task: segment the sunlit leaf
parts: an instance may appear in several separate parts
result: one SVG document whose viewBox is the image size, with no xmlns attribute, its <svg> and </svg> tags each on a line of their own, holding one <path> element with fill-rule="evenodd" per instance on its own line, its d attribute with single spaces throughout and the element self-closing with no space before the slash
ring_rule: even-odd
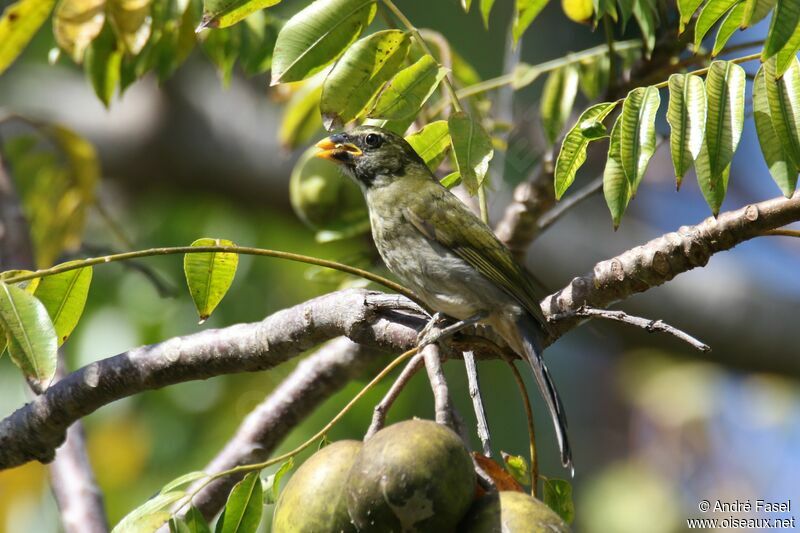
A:
<svg viewBox="0 0 800 533">
<path fill-rule="evenodd" d="M 773 14 L 766 40 L 763 47 L 761 59 L 765 61 L 773 56 L 786 46 L 800 24 L 800 1 L 796 0 L 778 0 L 776 9 Z"/>
<path fill-rule="evenodd" d="M 172 504 L 176 502 L 185 496 L 184 491 L 172 491 L 174 492 L 160 493 L 129 513 L 113 528 L 112 533 L 153 533 L 161 527 L 169 518 L 171 514 L 170 508 Z"/>
<path fill-rule="evenodd" d="M 242 42 L 239 59 L 242 69 L 249 76 L 254 76 L 265 72 L 271 68 L 272 60 L 272 54 L 280 26 L 280 22 L 273 18 L 267 16 L 265 11 L 255 11 L 243 20 L 241 25 L 242 35 Z"/>
<path fill-rule="evenodd" d="M 650 0 L 633 0 L 633 15 L 642 33 L 644 45 L 648 55 L 652 52 L 655 46 L 655 34 L 657 25 L 657 21 L 655 7 Z"/>
<path fill-rule="evenodd" d="M 84 68 L 96 94 L 103 104 L 108 107 L 119 83 L 121 62 L 124 54 L 122 49 L 118 45 L 116 37 L 107 24 L 104 29 L 86 50 L 84 60 Z"/>
<path fill-rule="evenodd" d="M 544 86 L 540 104 L 541 119 L 546 138 L 551 145 L 555 143 L 564 127 L 565 123 L 571 112 L 577 92 L 579 81 L 579 73 L 576 67 L 570 64 L 554 71 L 550 74 Z"/>
<path fill-rule="evenodd" d="M 602 121 L 614 110 L 617 104 L 607 102 L 594 105 L 582 113 L 574 125 L 565 136 L 556 162 L 554 175 L 556 199 L 560 199 L 574 181 L 578 170 L 586 160 L 586 151 L 589 143 L 598 136 L 594 135 L 586 135 L 587 129 L 591 132 L 590 126 L 596 124 L 605 129 L 602 125 Z"/>
<path fill-rule="evenodd" d="M 583 93 L 590 101 L 598 98 L 608 87 L 610 62 L 607 54 L 601 54 L 590 59 L 579 62 L 579 68 L 580 80 L 579 85 Z"/>
<path fill-rule="evenodd" d="M 530 467 L 527 460 L 523 457 L 518 455 L 512 455 L 504 452 L 500 452 L 507 470 L 517 482 L 523 485 L 531 485 L 531 476 Z"/>
<path fill-rule="evenodd" d="M 713 26 L 717 22 L 740 0 L 708 0 L 701 10 L 696 22 L 695 27 L 694 43 L 695 48 L 699 48 L 704 37 Z"/>
<path fill-rule="evenodd" d="M 200 27 L 221 28 L 227 27 L 232 25 L 247 17 L 252 13 L 272 6 L 277 4 L 282 0 L 204 0 L 204 8 L 203 15 Z"/>
<path fill-rule="evenodd" d="M 146 44 L 151 32 L 152 18 L 150 12 L 152 0 L 107 0 L 107 10 L 109 19 L 119 39 L 123 44 L 127 52 L 134 55 L 138 54 Z"/>
<path fill-rule="evenodd" d="M 623 169 L 627 178 L 631 185 L 631 191 L 634 195 L 644 175 L 649 162 L 656 149 L 655 120 L 657 111 L 660 104 L 660 96 L 658 90 L 654 87 L 640 88 L 630 91 L 623 104 L 621 116 L 620 151 Z"/>
<path fill-rule="evenodd" d="M 770 108 L 773 128 L 789 158 L 797 164 L 800 163 L 800 66 L 796 57 L 790 67 L 780 79 L 776 79 L 775 59 L 770 60 L 763 64 L 764 82 L 767 100 Z"/>
<path fill-rule="evenodd" d="M 767 95 L 766 78 L 763 65 L 757 73 L 753 83 L 753 115 L 760 146 L 766 163 L 773 179 L 787 198 L 793 194 L 796 189 L 799 167 L 787 154 L 773 126 L 773 119 Z"/>
<path fill-rule="evenodd" d="M 251 533 L 255 532 L 260 522 L 263 509 L 263 494 L 261 481 L 258 470 L 249 473 L 233 487 L 215 529 L 215 533 Z"/>
<path fill-rule="evenodd" d="M 705 139 L 695 165 L 699 185 L 713 213 L 717 215 L 725 196 L 732 158 L 740 140 L 744 117 L 744 101 L 745 73 L 743 68 L 731 62 L 715 61 L 711 64 L 706 80 L 707 108 Z"/>
<path fill-rule="evenodd" d="M 197 41 L 195 29 L 199 22 L 200 14 L 199 0 L 169 0 L 167 1 L 155 1 L 152 5 L 153 20 L 151 36 L 145 48 L 134 60 L 135 64 L 133 73 L 136 78 L 142 77 L 149 69 L 153 69 L 161 82 L 169 78 L 184 62 L 194 48 Z"/>
<path fill-rule="evenodd" d="M 190 506 L 184 517 L 174 516 L 170 518 L 170 533 L 211 533 L 210 527 L 201 513 L 196 507 Z"/>
<path fill-rule="evenodd" d="M 238 254 L 225 252 L 209 252 L 207 253 L 189 253 L 184 255 L 184 273 L 193 300 L 201 320 L 202 321 L 208 318 L 227 292 L 234 279 L 238 263 Z M 193 242 L 192 246 L 200 247 L 209 246 L 236 246 L 232 241 L 221 239 L 202 238 Z"/>
<path fill-rule="evenodd" d="M 431 169 L 434 170 L 439 166 L 447 150 L 450 146 L 450 138 L 448 124 L 446 120 L 439 120 L 428 124 L 419 131 L 406 137 L 406 139 L 412 147 Z"/>
<path fill-rule="evenodd" d="M 37 382 L 44 387 L 54 378 L 57 362 L 57 340 L 53 325 L 43 304 L 27 291 L 17 286 L 0 282 L 0 324 L 6 335 L 8 351 L 12 360 L 23 372 L 26 377 Z"/>
<path fill-rule="evenodd" d="M 32 279 L 15 283 L 16 286 L 25 290 L 30 294 L 34 294 L 41 278 L 32 278 Z M 26 270 L 9 270 L 0 273 L 0 281 L 5 281 L 11 278 L 32 273 L 32 271 Z M 0 320 L 0 357 L 4 353 L 7 343 L 7 337 L 5 332 L 2 327 L 2 323 Z"/>
<path fill-rule="evenodd" d="M 440 180 L 440 184 L 446 188 L 450 189 L 460 184 L 461 182 L 461 177 L 459 171 L 455 171 L 445 176 Z"/>
<path fill-rule="evenodd" d="M 83 312 L 92 278 L 92 267 L 86 267 L 80 269 L 72 270 L 42 278 L 36 290 L 35 295 L 45 307 L 50 317 L 57 336 L 59 345 L 63 344 L 68 338 L 76 326 Z"/>
<path fill-rule="evenodd" d="M 302 87 L 294 93 L 289 101 L 284 107 L 284 111 L 278 133 L 278 138 L 283 148 L 292 149 L 305 144 L 322 129 L 322 120 L 318 110 L 322 89 L 321 79 L 317 81 L 313 78 L 303 83 Z"/>
<path fill-rule="evenodd" d="M 199 471 L 193 471 L 174 479 L 162 487 L 160 491 L 162 494 L 171 492 L 183 486 L 198 480 L 210 477 L 205 472 Z"/>
<path fill-rule="evenodd" d="M 620 150 L 621 140 L 621 117 L 619 117 L 613 127 L 611 135 L 607 159 L 603 175 L 603 191 L 606 202 L 612 216 L 614 228 L 616 230 L 632 196 L 631 184 L 626 177 L 623 169 Z"/>
<path fill-rule="evenodd" d="M 515 43 L 519 41 L 519 39 L 526 30 L 546 5 L 549 0 L 515 0 L 515 12 L 512 31 L 513 38 Z"/>
<path fill-rule="evenodd" d="M 0 75 L 4 72 L 13 62 L 27 45 L 47 18 L 55 4 L 55 0 L 21 0 L 10 5 L 3 11 L 0 20 L 0 42 L 2 46 L 0 50 Z"/>
<path fill-rule="evenodd" d="M 415 63 L 398 73 L 386 86 L 380 93 L 373 107 L 369 113 L 370 117 L 394 120 L 402 119 L 415 116 L 434 91 L 440 82 L 447 73 L 447 69 L 440 68 L 436 60 L 429 55 L 425 55 Z"/>
<path fill-rule="evenodd" d="M 739 28 L 743 13 L 745 9 L 745 3 L 739 2 L 726 14 L 717 31 L 712 52 L 712 56 L 716 56 L 721 52 L 728 41 Z"/>
<path fill-rule="evenodd" d="M 543 501 L 560 516 L 567 524 L 571 524 L 574 519 L 575 511 L 572 495 L 572 486 L 567 480 L 548 479 L 544 479 L 543 484 Z"/>
<path fill-rule="evenodd" d="M 484 22 L 484 27 L 488 29 L 489 25 L 489 19 L 492 8 L 494 4 L 495 0 L 480 0 L 480 10 L 483 22 Z"/>
<path fill-rule="evenodd" d="M 274 474 L 269 475 L 265 482 L 264 493 L 264 503 L 269 504 L 274 504 L 277 500 L 279 495 L 281 480 L 294 466 L 294 458 L 290 458 L 282 464 Z"/>
<path fill-rule="evenodd" d="M 409 44 L 406 33 L 399 30 L 384 30 L 360 39 L 347 49 L 326 78 L 323 84 L 320 106 L 324 125 L 328 130 L 337 129 L 359 116 L 386 81 L 398 72 L 405 58 Z"/>
<path fill-rule="evenodd" d="M 679 32 L 682 33 L 694 14 L 702 3 L 704 0 L 677 0 L 677 5 L 680 16 L 680 25 Z"/>
<path fill-rule="evenodd" d="M 699 76 L 688 74 L 672 74 L 669 79 L 669 91 L 670 95 L 667 113 L 667 120 L 671 128 L 670 139 L 670 150 L 676 178 L 676 184 L 679 189 L 686 172 L 692 167 L 694 159 L 698 157 L 703 143 L 706 117 L 706 98 L 703 80 Z"/>
<path fill-rule="evenodd" d="M 490 478 L 498 491 L 510 491 L 523 492 L 523 489 L 519 482 L 508 472 L 499 465 L 496 461 L 477 452 L 471 452 L 475 462 Z"/>
<path fill-rule="evenodd" d="M 776 54 L 776 75 L 781 77 L 796 59 L 798 51 L 800 51 L 800 25 L 799 23 L 794 32 L 784 47 Z"/>
<path fill-rule="evenodd" d="M 105 21 L 106 0 L 60 0 L 55 9 L 53 16 L 53 34 L 60 48 L 70 56 L 75 61 L 80 63 L 83 59 L 84 53 L 93 39 L 100 33 Z"/>
<path fill-rule="evenodd" d="M 494 152 L 491 138 L 480 123 L 471 116 L 463 112 L 458 112 L 450 115 L 448 123 L 452 146 L 459 173 L 463 182 L 470 194 L 476 194 L 487 174 L 489 163 L 493 156 Z"/>
<path fill-rule="evenodd" d="M 771 10 L 775 7 L 777 0 L 744 0 L 745 7 L 742 14 L 741 27 L 743 29 L 747 28 L 760 21 L 768 15 Z"/>
<path fill-rule="evenodd" d="M 317 0 L 294 16 L 284 26 L 278 36 L 274 52 L 271 85 L 304 79 L 319 71 L 340 56 L 350 44 L 354 42 L 372 19 L 376 10 L 375 0 Z"/>
</svg>

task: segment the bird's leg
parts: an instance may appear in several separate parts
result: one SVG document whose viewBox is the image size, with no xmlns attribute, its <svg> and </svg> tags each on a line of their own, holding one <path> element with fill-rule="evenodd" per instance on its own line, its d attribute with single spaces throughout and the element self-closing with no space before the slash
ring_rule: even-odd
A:
<svg viewBox="0 0 800 533">
<path fill-rule="evenodd" d="M 436 322 L 441 321 L 443 316 L 437 312 L 418 337 L 418 348 L 421 349 L 426 345 L 438 342 L 466 328 L 474 325 L 482 321 L 488 316 L 487 312 L 482 311 L 470 317 L 453 323 L 442 329 L 438 328 Z M 450 318 L 445 317 L 448 321 Z"/>
<path fill-rule="evenodd" d="M 453 320 L 440 312 L 436 312 L 417 336 L 417 345 L 420 350 L 425 346 L 437 341 L 436 337 L 442 330 L 439 326 L 447 323 Z"/>
</svg>

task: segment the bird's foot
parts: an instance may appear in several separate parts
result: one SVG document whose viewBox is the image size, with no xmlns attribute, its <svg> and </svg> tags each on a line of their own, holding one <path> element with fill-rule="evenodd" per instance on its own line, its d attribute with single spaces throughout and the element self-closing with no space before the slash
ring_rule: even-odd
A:
<svg viewBox="0 0 800 533">
<path fill-rule="evenodd" d="M 420 350 L 427 345 L 435 343 L 440 339 L 443 328 L 453 320 L 442 313 L 436 312 L 417 336 L 417 345 Z"/>
</svg>

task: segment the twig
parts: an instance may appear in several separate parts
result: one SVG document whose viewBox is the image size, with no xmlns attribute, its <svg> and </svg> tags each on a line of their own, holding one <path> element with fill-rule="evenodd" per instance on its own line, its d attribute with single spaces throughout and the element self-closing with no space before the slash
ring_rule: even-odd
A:
<svg viewBox="0 0 800 533">
<path fill-rule="evenodd" d="M 482 445 L 483 454 L 487 457 L 491 457 L 492 453 L 491 440 L 488 424 L 481 395 L 478 374 L 474 354 L 471 350 L 463 351 L 463 356 L 465 364 L 470 396 L 472 400 L 473 408 L 476 416 L 477 428 L 477 433 Z"/>
<path fill-rule="evenodd" d="M 435 412 L 435 419 L 437 423 L 445 425 L 457 431 L 458 425 L 453 414 L 453 409 L 449 394 L 448 386 L 442 370 L 440 350 L 437 344 L 428 344 L 423 349 L 422 353 L 427 373 L 431 386 L 434 398 Z"/>
<path fill-rule="evenodd" d="M 554 223 L 570 210 L 583 201 L 602 190 L 603 186 L 603 176 L 600 175 L 573 194 L 570 195 L 540 217 L 537 223 L 538 231 L 542 232 Z"/>
<path fill-rule="evenodd" d="M 800 230 L 780 229 L 773 229 L 775 230 L 770 230 L 763 233 L 763 235 L 768 236 L 783 236 L 800 238 Z"/>
<path fill-rule="evenodd" d="M 388 411 L 394 403 L 410 380 L 423 365 L 423 353 L 418 353 L 411 359 L 379 403 L 374 407 L 372 421 L 364 437 L 364 441 L 368 439 L 378 431 L 384 427 L 385 422 Z"/>
<path fill-rule="evenodd" d="M 531 474 L 531 494 L 536 497 L 538 490 L 538 480 L 539 474 L 538 455 L 536 449 L 535 429 L 533 412 L 526 386 L 523 379 L 516 366 L 512 358 L 506 358 L 506 361 L 511 370 L 513 376 L 518 387 L 523 404 L 525 409 L 529 439 L 529 451 Z"/>
<path fill-rule="evenodd" d="M 576 317 L 597 318 L 601 318 L 620 322 L 635 326 L 650 332 L 661 332 L 670 334 L 687 343 L 696 349 L 702 352 L 710 352 L 712 348 L 679 329 L 667 324 L 660 319 L 654 320 L 633 316 L 622 311 L 616 310 L 599 309 L 586 306 L 582 306 L 577 309 L 563 314 L 552 315 L 548 320 L 555 321 Z"/>
</svg>

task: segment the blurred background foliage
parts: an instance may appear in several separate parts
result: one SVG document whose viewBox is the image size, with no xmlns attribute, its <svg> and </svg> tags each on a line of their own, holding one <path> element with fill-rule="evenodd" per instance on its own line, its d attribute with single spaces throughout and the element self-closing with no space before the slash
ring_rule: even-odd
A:
<svg viewBox="0 0 800 533">
<path fill-rule="evenodd" d="M 794 241 L 766 238 L 749 242 L 666 285 L 625 302 L 626 311 L 667 320 L 713 346 L 705 361 L 671 338 L 651 335 L 609 323 L 581 327 L 546 352 L 569 414 L 576 459 L 576 530 L 594 532 L 680 531 L 701 498 L 760 498 L 782 500 L 795 495 L 800 471 L 800 363 L 795 332 L 800 286 L 796 271 L 800 250 Z M 103 212 L 90 208 L 84 238 L 67 242 L 63 259 L 134 247 L 185 245 L 202 236 L 232 239 L 235 243 L 320 256 L 379 270 L 367 236 L 321 243 L 293 212 L 289 199 L 289 175 L 304 147 L 287 151 L 278 126 L 289 95 L 269 88 L 266 74 L 251 76 L 267 58 L 251 54 L 236 65 L 223 43 L 209 52 L 217 71 L 196 48 L 174 75 L 160 82 L 154 73 L 135 83 L 105 109 L 81 71 L 65 59 L 48 66 L 48 53 L 56 43 L 47 24 L 21 58 L 0 80 L 0 108 L 51 123 L 62 123 L 92 141 L 100 157 L 102 181 L 96 193 Z M 111 404 L 86 418 L 89 452 L 113 524 L 177 475 L 201 468 L 229 438 L 243 417 L 293 369 L 294 361 L 269 372 L 228 376 L 148 392 Z M 200 327 L 185 288 L 179 258 L 151 258 L 139 264 L 98 266 L 84 317 L 64 351 L 71 369 L 136 346 L 208 328 L 261 319 L 272 312 L 340 286 L 342 278 L 296 264 L 263 258 L 241 257 L 236 281 L 215 315 Z M 569 213 L 531 247 L 527 263 L 550 288 L 559 287 L 604 258 L 708 215 L 693 179 L 676 195 L 668 150 L 662 145 L 621 229 L 614 233 L 600 196 Z M 511 3 L 497 2 L 487 31 L 476 9 L 466 16 L 456 1 L 397 3 L 417 26 L 439 30 L 484 79 L 503 73 Z M 0 531 L 58 531 L 58 518 L 42 465 L 30 464 L 0 473 Z M 503 172 L 494 164 L 490 207 L 495 220 L 509 200 L 512 184 L 524 179 L 546 145 L 536 124 L 540 83 L 517 93 L 512 101 L 515 121 Z M 527 453 L 524 413 L 507 369 L 500 362 L 482 362 L 480 371 L 495 447 L 514 454 Z M 526 35 L 519 51 L 522 61 L 533 64 L 603 42 L 600 33 L 566 19 L 558 3 L 551 3 Z M 741 148 L 735 155 L 730 188 L 723 210 L 778 195 L 759 153 L 752 121 L 746 121 Z M 321 427 L 363 383 L 352 383 L 296 428 L 278 452 L 290 449 Z M 428 384 L 419 375 L 391 412 L 389 421 L 433 414 Z M 28 400 L 24 382 L 7 357 L 0 360 L 0 415 L 5 416 Z M 386 383 L 357 407 L 328 437 L 361 438 Z M 455 403 L 470 425 L 473 420 L 463 369 L 453 361 L 446 366 Z M 562 477 L 548 423 L 538 424 L 543 475 Z M 274 39 L 270 25 L 251 32 L 242 24 L 212 33 L 210 39 Z M 24 150 L 30 124 L 3 125 L 4 150 Z M 309 2 L 287 0 L 269 11 L 277 17 L 287 17 Z M 322 133 L 321 123 L 303 136 L 309 140 Z M 594 175 L 585 169 L 577 179 L 588 181 Z M 753 31 L 766 34 L 767 21 Z"/>
</svg>

